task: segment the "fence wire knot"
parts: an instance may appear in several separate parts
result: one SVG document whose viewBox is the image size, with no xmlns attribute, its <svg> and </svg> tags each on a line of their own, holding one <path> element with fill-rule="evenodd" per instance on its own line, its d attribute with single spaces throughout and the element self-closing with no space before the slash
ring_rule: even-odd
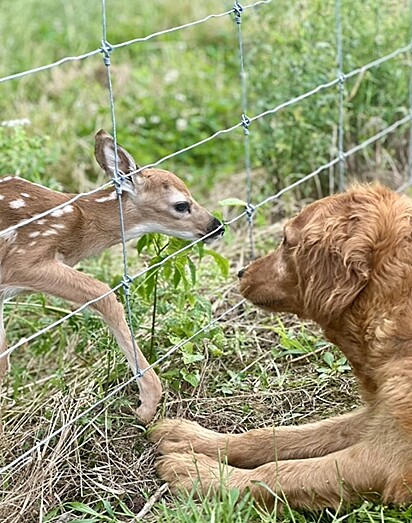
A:
<svg viewBox="0 0 412 523">
<path fill-rule="evenodd" d="M 116 194 L 117 196 L 121 196 L 123 192 L 123 186 L 122 188 L 123 183 L 123 179 L 122 176 L 118 175 L 112 178 L 112 179 L 115 189 Z"/>
<path fill-rule="evenodd" d="M 338 77 L 339 83 L 340 85 L 341 83 L 341 85 L 345 83 L 346 79 L 346 75 L 342 72 L 340 72 Z"/>
<path fill-rule="evenodd" d="M 241 122 L 244 132 L 245 135 L 247 135 L 250 133 L 249 128 L 249 126 L 251 122 L 250 118 L 245 114 L 243 112 Z"/>
<path fill-rule="evenodd" d="M 103 54 L 103 59 L 105 66 L 109 67 L 110 65 L 110 56 L 113 51 L 113 46 L 103 39 L 101 42 L 100 52 Z"/>
<path fill-rule="evenodd" d="M 122 281 L 123 290 L 125 294 L 125 295 L 130 296 L 130 288 L 133 281 L 133 280 L 128 274 L 124 274 Z"/>
<path fill-rule="evenodd" d="M 241 23 L 241 18 L 243 10 L 243 8 L 241 4 L 236 0 L 234 3 L 234 6 L 233 11 L 235 15 L 235 20 L 238 25 L 242 24 Z"/>
<path fill-rule="evenodd" d="M 247 218 L 249 221 L 251 220 L 256 209 L 256 208 L 253 204 L 249 203 L 247 203 L 245 207 L 245 211 Z"/>
</svg>

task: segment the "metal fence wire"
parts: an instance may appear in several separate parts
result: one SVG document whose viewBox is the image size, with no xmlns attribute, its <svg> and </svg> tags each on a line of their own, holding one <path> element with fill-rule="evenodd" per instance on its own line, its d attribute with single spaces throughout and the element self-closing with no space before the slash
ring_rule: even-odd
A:
<svg viewBox="0 0 412 523">
<path fill-rule="evenodd" d="M 203 139 L 171 153 L 155 162 L 139 168 L 135 173 L 150 167 L 155 167 L 166 161 L 238 129 L 243 129 L 244 139 L 244 150 L 246 207 L 243 211 L 227 222 L 228 226 L 242 219 L 247 219 L 250 257 L 255 257 L 254 238 L 254 216 L 260 208 L 281 198 L 285 193 L 323 173 L 334 166 L 338 166 L 338 188 L 345 188 L 345 164 L 348 158 L 408 123 L 412 130 L 412 67 L 410 77 L 409 96 L 410 106 L 409 113 L 361 143 L 345 151 L 344 146 L 344 107 L 345 85 L 348 79 L 356 77 L 401 55 L 409 55 L 412 62 L 412 0 L 409 1 L 411 25 L 411 40 L 409 45 L 395 49 L 390 53 L 350 71 L 344 73 L 342 40 L 341 1 L 335 0 L 336 34 L 336 73 L 334 78 L 259 114 L 248 115 L 248 87 L 243 35 L 247 28 L 248 11 L 268 3 L 273 0 L 261 0 L 243 6 L 236 0 L 231 9 L 145 36 L 112 45 L 107 40 L 106 5 L 105 0 L 101 0 L 102 32 L 101 46 L 79 56 L 66 56 L 55 62 L 0 78 L 0 84 L 43 72 L 70 62 L 80 61 L 101 54 L 106 68 L 108 91 L 108 107 L 110 112 L 115 149 L 115 173 L 112 180 L 91 191 L 78 194 L 69 200 L 34 217 L 0 231 L 0 237 L 41 218 L 81 198 L 113 185 L 119 202 L 119 226 L 121 230 L 123 261 L 123 280 L 99 298 L 88 302 L 51 324 L 12 345 L 0 357 L 6 357 L 19 348 L 60 325 L 89 306 L 111 293 L 124 289 L 126 313 L 130 329 L 130 334 L 134 344 L 130 299 L 131 285 L 135 279 L 160 266 L 203 240 L 206 236 L 186 246 L 157 263 L 134 274 L 129 273 L 127 258 L 126 239 L 121 205 L 123 179 L 118 167 L 117 144 L 117 128 L 114 93 L 111 76 L 111 63 L 113 50 L 146 42 L 163 35 L 196 26 L 213 19 L 233 17 L 233 29 L 237 31 L 238 49 L 232 51 L 239 54 L 239 84 L 241 95 L 241 105 L 239 109 L 239 120 L 228 128 L 223 128 Z M 337 87 L 338 108 L 337 121 L 337 153 L 336 157 L 274 194 L 258 202 L 252 202 L 251 163 L 249 137 L 253 123 L 311 97 L 322 91 Z M 242 299 L 208 323 L 194 334 L 176 344 L 147 368 L 138 369 L 136 363 L 136 373 L 123 383 L 32 446 L 15 459 L 0 468 L 0 474 L 14 473 L 32 461 L 51 440 L 98 407 L 98 415 L 105 410 L 118 393 L 134 380 L 139 379 L 151 368 L 160 364 L 187 343 L 206 331 L 246 302 Z M 412 140 L 410 140 L 408 180 L 398 190 L 403 190 L 412 183 Z M 332 192 L 336 182 L 330 175 L 329 185 Z"/>
</svg>

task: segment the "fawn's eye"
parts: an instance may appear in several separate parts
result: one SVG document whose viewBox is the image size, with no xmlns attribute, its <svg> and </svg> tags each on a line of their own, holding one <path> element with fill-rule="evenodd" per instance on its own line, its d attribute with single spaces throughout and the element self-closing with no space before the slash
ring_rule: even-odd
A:
<svg viewBox="0 0 412 523">
<path fill-rule="evenodd" d="M 186 202 L 179 202 L 174 205 L 175 210 L 178 212 L 182 213 L 190 211 L 190 207 L 188 203 Z"/>
</svg>

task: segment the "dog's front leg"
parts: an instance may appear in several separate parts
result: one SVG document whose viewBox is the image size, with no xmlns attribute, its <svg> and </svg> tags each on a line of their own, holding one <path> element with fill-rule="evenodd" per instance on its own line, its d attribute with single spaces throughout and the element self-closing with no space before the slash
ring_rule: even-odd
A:
<svg viewBox="0 0 412 523">
<path fill-rule="evenodd" d="M 377 452 L 364 442 L 346 449 L 318 458 L 292 460 L 269 463 L 253 469 L 246 470 L 224 465 L 205 455 L 191 453 L 183 454 L 172 453 L 160 458 L 157 466 L 159 475 L 168 482 L 172 491 L 190 491 L 194 489 L 198 494 L 208 495 L 223 488 L 234 488 L 243 493 L 250 490 L 254 498 L 269 508 L 277 504 L 278 509 L 287 503 L 293 508 L 301 508 L 316 510 L 326 507 L 337 507 L 342 503 L 350 503 L 365 497 L 369 498 L 384 493 L 390 474 L 390 464 Z M 408 501 L 412 496 L 404 489 L 405 499 L 399 501 Z"/>
<path fill-rule="evenodd" d="M 227 459 L 228 463 L 237 467 L 246 468 L 253 468 L 262 464 L 278 460 L 306 458 L 322 456 L 345 448 L 359 441 L 362 433 L 366 429 L 368 416 L 366 408 L 361 408 L 351 413 L 334 417 L 323 421 L 296 426 L 256 429 L 240 434 L 222 434 L 204 428 L 194 422 L 178 419 L 164 419 L 157 423 L 150 433 L 149 437 L 151 441 L 157 443 L 159 453 L 166 454 L 173 452 L 188 452 L 192 451 L 206 455 L 215 459 Z"/>
</svg>

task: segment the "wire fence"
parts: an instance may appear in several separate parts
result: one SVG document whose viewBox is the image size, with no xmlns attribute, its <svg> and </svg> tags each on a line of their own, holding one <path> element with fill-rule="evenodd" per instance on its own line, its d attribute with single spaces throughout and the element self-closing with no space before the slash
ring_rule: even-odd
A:
<svg viewBox="0 0 412 523">
<path fill-rule="evenodd" d="M 119 226 L 121 231 L 123 259 L 123 280 L 103 295 L 82 305 L 53 323 L 12 345 L 0 357 L 6 357 L 22 346 L 60 325 L 86 308 L 114 292 L 123 289 L 132 342 L 135 343 L 130 302 L 131 283 L 137 278 L 159 267 L 214 233 L 213 232 L 173 253 L 158 263 L 141 270 L 134 274 L 129 273 L 125 231 L 122 210 L 122 190 L 123 178 L 118 168 L 115 99 L 111 78 L 111 55 L 113 50 L 144 42 L 166 34 L 197 26 L 207 21 L 224 17 L 232 17 L 237 31 L 240 79 L 241 105 L 239 112 L 239 121 L 177 151 L 171 153 L 152 163 L 139 168 L 135 173 L 150 167 L 155 167 L 166 161 L 238 129 L 243 129 L 244 137 L 244 148 L 246 203 L 245 209 L 227 222 L 228 226 L 242 219 L 247 219 L 249 237 L 250 255 L 254 258 L 254 215 L 262 207 L 279 199 L 286 193 L 316 177 L 327 172 L 332 166 L 338 166 L 338 188 L 343 189 L 345 185 L 345 163 L 350 157 L 391 133 L 408 124 L 412 127 L 412 71 L 410 78 L 410 99 L 411 107 L 407 115 L 397 120 L 359 144 L 345 151 L 344 146 L 344 104 L 345 84 L 349 78 L 356 77 L 401 55 L 412 55 L 412 0 L 410 0 L 411 26 L 411 41 L 408 45 L 395 49 L 390 53 L 350 71 L 344 73 L 343 60 L 341 11 L 341 1 L 337 0 L 335 4 L 336 26 L 336 51 L 337 63 L 336 76 L 329 81 L 318 85 L 312 89 L 258 114 L 248 116 L 248 90 L 243 41 L 243 24 L 246 11 L 272 2 L 269 0 L 262 0 L 243 6 L 236 0 L 232 9 L 208 15 L 204 18 L 138 38 L 112 45 L 107 40 L 106 11 L 105 0 L 101 0 L 102 10 L 102 42 L 99 48 L 78 56 L 64 57 L 55 62 L 0 78 L 0 83 L 15 81 L 25 76 L 40 73 L 70 62 L 83 60 L 102 53 L 106 68 L 108 89 L 108 105 L 111 117 L 115 149 L 115 174 L 112 180 L 91 191 L 78 194 L 64 203 L 6 229 L 0 231 L 0 237 L 48 215 L 61 208 L 111 185 L 115 187 L 119 205 Z M 252 202 L 251 162 L 249 136 L 249 128 L 252 123 L 268 116 L 272 116 L 286 108 L 299 103 L 320 92 L 337 86 L 338 113 L 337 117 L 338 133 L 336 157 L 274 194 L 258 202 Z M 240 300 L 188 338 L 182 340 L 173 346 L 163 355 L 147 368 L 137 370 L 135 374 L 98 401 L 88 407 L 77 416 L 68 421 L 13 460 L 0 468 L 0 473 L 15 472 L 32 461 L 44 446 L 82 418 L 98 407 L 106 408 L 116 395 L 134 380 L 139 379 L 150 369 L 160 364 L 187 343 L 214 326 L 218 322 L 238 308 L 242 306 L 245 300 Z M 412 175 L 410 166 L 409 178 L 398 190 L 403 190 L 412 183 Z M 329 185 L 331 193 L 335 185 L 335 180 L 329 171 Z"/>
</svg>

